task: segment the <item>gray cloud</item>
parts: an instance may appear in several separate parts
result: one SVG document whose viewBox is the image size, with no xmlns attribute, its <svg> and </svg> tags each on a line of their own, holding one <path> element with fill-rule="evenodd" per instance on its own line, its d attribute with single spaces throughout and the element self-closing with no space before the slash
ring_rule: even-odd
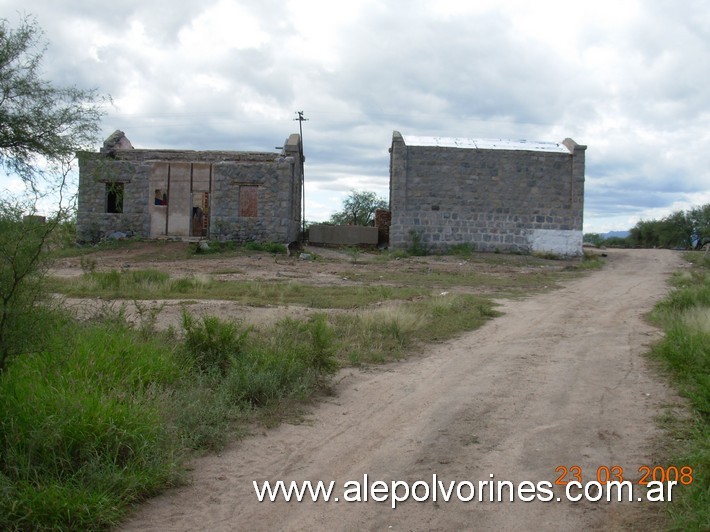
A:
<svg viewBox="0 0 710 532">
<path fill-rule="evenodd" d="M 346 3 L 268 0 L 191 2 L 186 0 L 126 1 L 107 4 L 37 0 L 32 8 L 50 43 L 45 69 L 55 82 L 95 88 L 114 97 L 103 125 L 106 136 L 118 127 L 139 147 L 271 150 L 298 128 L 294 111 L 306 111 L 305 134 L 308 219 L 325 219 L 349 189 L 372 189 L 386 195 L 388 183 L 388 150 L 393 130 L 422 135 L 518 138 L 559 141 L 568 136 L 587 146 L 586 230 L 625 229 L 639 218 L 710 201 L 709 107 L 706 79 L 710 70 L 710 13 L 701 0 L 688 2 L 620 3 L 576 3 L 561 9 L 551 2 L 461 3 L 388 2 L 361 0 Z M 20 0 L 3 0 L 5 14 L 26 11 Z"/>
</svg>

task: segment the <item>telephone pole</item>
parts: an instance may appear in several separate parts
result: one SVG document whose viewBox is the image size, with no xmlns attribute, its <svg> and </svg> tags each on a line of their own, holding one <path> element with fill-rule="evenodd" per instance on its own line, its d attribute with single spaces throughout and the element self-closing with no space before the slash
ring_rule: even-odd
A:
<svg viewBox="0 0 710 532">
<path fill-rule="evenodd" d="M 303 140 L 302 123 L 309 120 L 303 116 L 305 112 L 301 111 L 297 111 L 298 118 L 293 119 L 299 121 L 299 129 L 300 139 L 299 146 L 301 166 L 301 178 L 302 210 L 301 216 L 302 218 L 302 241 L 305 241 L 305 183 L 304 160 Z"/>
</svg>

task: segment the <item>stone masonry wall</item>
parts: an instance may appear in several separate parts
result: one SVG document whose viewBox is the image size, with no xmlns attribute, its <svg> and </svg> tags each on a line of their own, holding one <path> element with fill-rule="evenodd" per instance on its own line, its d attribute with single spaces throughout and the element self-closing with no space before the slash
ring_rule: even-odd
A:
<svg viewBox="0 0 710 532">
<path fill-rule="evenodd" d="M 298 240 L 300 220 L 300 171 L 294 157 L 287 157 L 268 164 L 252 163 L 237 165 L 229 163 L 214 164 L 213 196 L 214 200 L 211 223 L 211 232 L 214 237 L 223 240 L 248 241 L 277 241 L 286 243 Z M 239 208 L 241 201 L 240 195 L 243 186 L 257 186 L 257 216 L 243 216 Z"/>
<path fill-rule="evenodd" d="M 95 242 L 115 231 L 130 232 L 143 236 L 148 234 L 150 221 L 147 208 L 149 193 L 149 176 L 150 165 L 143 161 L 130 161 L 108 158 L 96 153 L 79 153 L 80 184 L 78 192 L 77 227 L 77 241 L 82 242 Z M 124 188 L 123 214 L 106 213 L 106 183 L 122 183 Z"/>
<path fill-rule="evenodd" d="M 584 146 L 579 146 L 568 138 L 564 143 L 570 150 L 570 154 L 516 150 L 455 148 L 433 146 L 407 146 L 399 133 L 395 131 L 391 151 L 391 168 L 390 195 L 392 219 L 390 230 L 390 246 L 403 248 L 412 244 L 412 235 L 417 234 L 420 242 L 432 250 L 443 249 L 451 245 L 467 243 L 482 251 L 537 252 L 550 252 L 562 255 L 578 255 L 582 253 L 582 224 L 584 181 Z"/>
<path fill-rule="evenodd" d="M 78 197 L 77 238 L 81 243 L 96 241 L 115 231 L 132 232 L 147 239 L 151 233 L 151 217 L 150 210 L 155 192 L 151 187 L 151 172 L 156 163 L 210 163 L 212 168 L 210 198 L 209 238 L 244 241 L 248 240 L 290 242 L 297 240 L 301 222 L 301 174 L 300 137 L 295 134 L 287 138 L 282 154 L 257 152 L 118 149 L 104 150 L 100 153 L 84 152 L 77 154 L 79 159 L 80 181 Z M 123 213 L 107 213 L 106 183 L 121 183 L 123 187 Z M 256 187 L 256 216 L 241 216 L 239 195 L 241 186 Z"/>
</svg>

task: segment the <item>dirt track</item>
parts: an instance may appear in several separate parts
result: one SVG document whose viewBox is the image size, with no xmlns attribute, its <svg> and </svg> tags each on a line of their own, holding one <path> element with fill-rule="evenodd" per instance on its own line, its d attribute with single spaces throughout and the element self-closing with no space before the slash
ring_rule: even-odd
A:
<svg viewBox="0 0 710 532">
<path fill-rule="evenodd" d="M 501 502 L 406 502 L 393 509 L 386 503 L 322 502 L 258 503 L 251 481 L 334 480 L 341 496 L 343 483 L 369 475 L 371 480 L 430 481 L 433 474 L 446 481 L 503 480 L 555 481 L 557 466 L 579 465 L 589 481 L 599 466 L 621 465 L 634 481 L 639 465 L 652 464 L 653 443 L 659 432 L 653 419 L 664 405 L 675 400 L 672 393 L 648 367 L 642 354 L 659 333 L 641 318 L 667 290 L 666 278 L 682 261 L 671 251 L 613 251 L 604 270 L 571 282 L 557 291 L 503 304 L 505 315 L 452 341 L 432 347 L 426 355 L 371 371 L 345 370 L 333 396 L 315 407 L 305 423 L 285 425 L 242 441 L 220 455 L 195 461 L 192 484 L 149 501 L 124 527 L 128 530 L 555 530 L 610 529 L 643 516 L 647 509 L 637 503 Z"/>
</svg>

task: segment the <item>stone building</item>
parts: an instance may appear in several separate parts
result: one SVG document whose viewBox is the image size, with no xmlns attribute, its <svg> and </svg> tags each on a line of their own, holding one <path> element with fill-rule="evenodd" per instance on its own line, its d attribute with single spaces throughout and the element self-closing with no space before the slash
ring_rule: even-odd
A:
<svg viewBox="0 0 710 532">
<path fill-rule="evenodd" d="M 568 138 L 561 143 L 404 136 L 395 130 L 390 151 L 390 207 L 391 211 L 390 246 L 404 249 L 416 242 L 433 250 L 441 250 L 453 245 L 467 243 L 479 251 L 537 252 L 568 256 L 581 255 L 585 164 L 585 147 Z"/>
<path fill-rule="evenodd" d="M 224 151 L 195 151 L 134 149 L 122 131 L 117 131 L 107 139 L 99 152 L 78 152 L 79 174 L 77 237 L 80 242 L 94 242 L 114 232 L 124 232 L 146 238 L 174 237 L 179 238 L 204 238 L 241 241 L 276 241 L 285 243 L 297 240 L 300 231 L 303 158 L 299 134 L 290 134 L 280 153 Z"/>
</svg>

